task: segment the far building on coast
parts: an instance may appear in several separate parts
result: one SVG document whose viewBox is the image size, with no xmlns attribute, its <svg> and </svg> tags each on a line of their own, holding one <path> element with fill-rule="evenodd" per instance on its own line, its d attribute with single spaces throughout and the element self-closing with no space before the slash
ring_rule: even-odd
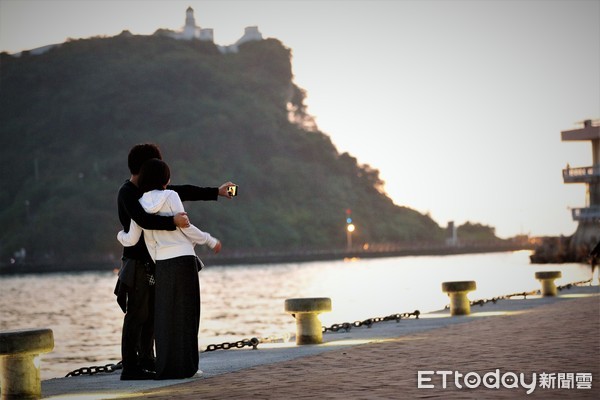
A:
<svg viewBox="0 0 600 400">
<path fill-rule="evenodd" d="M 570 236 L 552 237 L 546 237 L 537 245 L 531 259 L 532 263 L 552 263 L 575 262 L 587 263 L 590 259 L 589 253 L 600 240 L 600 120 L 585 120 L 580 128 L 561 131 L 561 141 L 591 141 L 592 153 L 592 166 L 577 166 L 573 167 L 568 164 L 562 172 L 564 184 L 585 184 L 585 205 L 571 208 L 572 219 L 578 223 L 575 233 Z"/>
<path fill-rule="evenodd" d="M 562 131 L 561 136 L 562 141 L 591 141 L 592 155 L 593 164 L 591 166 L 573 167 L 567 166 L 563 171 L 563 179 L 565 184 L 576 183 L 585 184 L 586 189 L 585 206 L 571 209 L 573 220 L 579 224 L 571 240 L 570 246 L 572 251 L 578 251 L 578 249 L 592 247 L 600 240 L 600 120 L 595 121 L 589 120 L 585 120 L 582 128 Z"/>
</svg>

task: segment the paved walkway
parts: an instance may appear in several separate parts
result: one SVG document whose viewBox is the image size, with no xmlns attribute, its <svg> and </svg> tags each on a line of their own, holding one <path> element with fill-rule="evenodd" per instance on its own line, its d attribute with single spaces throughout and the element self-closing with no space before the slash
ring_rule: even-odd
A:
<svg viewBox="0 0 600 400">
<path fill-rule="evenodd" d="M 600 399 L 600 302 L 598 296 L 544 306 L 518 314 L 483 319 L 380 342 L 366 344 L 290 361 L 263 366 L 144 393 L 141 398 L 156 399 L 168 398 L 187 399 L 392 399 L 409 398 L 591 398 Z M 482 385 L 479 389 L 457 389 L 452 381 L 443 389 L 441 375 L 430 375 L 435 389 L 417 388 L 417 371 L 457 371 L 463 374 L 477 372 L 481 375 L 497 369 L 506 372 L 524 373 L 529 384 L 533 373 L 591 373 L 594 380 L 591 390 L 577 389 L 535 389 L 529 397 L 524 388 L 504 389 L 489 389 Z"/>
<path fill-rule="evenodd" d="M 327 350 L 282 361 L 276 359 L 229 372 L 211 373 L 212 367 L 200 365 L 205 371 L 204 377 L 185 381 L 169 381 L 175 385 L 160 387 L 137 387 L 137 393 L 118 391 L 85 398 L 174 399 L 395 399 L 436 398 L 444 399 L 549 398 L 600 399 L 600 298 L 597 287 L 575 289 L 557 298 L 548 299 L 508 300 L 475 308 L 469 317 L 448 317 L 447 311 L 425 316 L 418 320 L 402 320 L 399 324 L 391 323 L 396 333 L 377 338 L 377 331 L 365 328 L 362 335 L 372 336 L 363 344 L 341 343 Z M 256 359 L 259 354 L 268 354 L 269 350 L 235 350 L 221 353 L 235 353 Z M 341 338 L 362 340 L 358 332 Z M 525 381 L 514 383 L 513 377 L 522 374 Z M 300 347 L 308 349 L 325 349 L 327 345 Z M 418 387 L 419 371 L 430 371 L 421 373 L 421 384 L 432 388 Z M 542 382 L 548 382 L 551 388 L 540 387 Z M 200 357 L 208 361 L 206 352 Z M 221 355 L 221 364 L 228 363 Z"/>
</svg>

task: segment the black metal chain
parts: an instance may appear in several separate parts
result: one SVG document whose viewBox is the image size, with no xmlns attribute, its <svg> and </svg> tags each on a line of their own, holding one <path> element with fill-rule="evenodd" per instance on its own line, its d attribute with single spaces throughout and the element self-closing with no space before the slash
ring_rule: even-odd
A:
<svg viewBox="0 0 600 400">
<path fill-rule="evenodd" d="M 591 284 L 592 280 L 592 278 L 589 279 L 584 281 L 581 281 L 577 282 L 566 284 L 567 285 L 557 286 L 557 288 L 560 292 L 561 291 L 566 288 L 566 289 L 570 289 L 574 286 L 582 286 L 586 284 Z"/>
<path fill-rule="evenodd" d="M 68 377 L 84 375 L 93 375 L 99 373 L 111 373 L 117 370 L 122 370 L 122 361 L 117 362 L 119 363 L 113 364 L 113 363 L 102 366 L 94 366 L 81 368 L 68 373 L 65 377 Z"/>
<path fill-rule="evenodd" d="M 99 373 L 110 373 L 122 369 L 122 361 L 115 364 L 107 364 L 103 366 L 99 366 L 83 367 L 68 373 L 65 377 L 79 376 L 84 375 L 93 375 Z M 257 338 L 250 339 L 245 339 L 231 343 L 227 342 L 216 345 L 214 344 L 208 345 L 206 349 L 201 352 L 207 352 L 219 350 L 225 350 L 237 348 L 250 347 L 254 350 L 256 350 L 261 341 Z"/>
<path fill-rule="evenodd" d="M 502 296 L 494 297 L 490 299 L 483 299 L 475 300 L 470 302 L 471 305 L 477 305 L 482 306 L 487 303 L 491 302 L 495 304 L 499 300 L 504 300 L 509 299 L 513 297 L 522 297 L 527 300 L 527 296 L 536 295 L 541 293 L 540 289 L 527 292 L 515 293 L 507 295 Z M 570 289 L 574 286 L 580 286 L 591 283 L 592 279 L 589 280 L 570 283 L 562 286 L 557 286 L 557 290 L 561 291 L 564 289 Z M 447 309 L 451 306 L 447 305 L 446 304 L 445 309 Z"/>
<path fill-rule="evenodd" d="M 361 321 L 356 321 L 352 323 L 347 322 L 339 324 L 334 324 L 329 327 L 322 326 L 323 333 L 332 332 L 337 332 L 341 330 L 345 332 L 349 331 L 354 327 L 361 327 L 365 326 L 371 328 L 374 323 L 389 321 L 395 321 L 398 323 L 403 318 L 409 318 L 413 315 L 418 320 L 420 313 L 419 309 L 415 311 L 411 313 L 394 314 L 384 317 L 379 317 L 371 318 Z"/>
<path fill-rule="evenodd" d="M 245 339 L 235 342 L 231 343 L 227 342 L 219 344 L 214 344 L 208 345 L 206 349 L 202 352 L 209 352 L 219 350 L 226 350 L 234 348 L 252 347 L 253 350 L 256 350 L 258 345 L 260 344 L 260 340 L 255 337 L 251 339 Z"/>
<path fill-rule="evenodd" d="M 535 291 L 516 293 L 495 297 L 488 299 L 483 299 L 475 300 L 470 302 L 471 305 L 478 305 L 482 306 L 487 303 L 491 302 L 495 304 L 498 300 L 502 300 L 509 299 L 513 297 L 522 297 L 527 300 L 527 296 L 529 296 L 538 294 L 540 292 L 537 290 L 533 290 Z M 447 309 L 451 306 L 447 305 L 446 304 L 445 308 Z"/>
</svg>

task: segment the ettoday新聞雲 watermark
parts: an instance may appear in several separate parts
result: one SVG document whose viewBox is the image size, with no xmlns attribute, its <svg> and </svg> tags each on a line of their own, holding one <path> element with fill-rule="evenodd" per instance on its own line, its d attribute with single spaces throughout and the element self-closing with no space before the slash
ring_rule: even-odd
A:
<svg viewBox="0 0 600 400">
<path fill-rule="evenodd" d="M 431 371 L 418 371 L 417 382 L 418 389 L 447 389 L 452 382 L 457 389 L 474 389 L 482 386 L 489 389 L 516 389 L 520 388 L 525 389 L 527 394 L 533 393 L 537 388 L 542 389 L 592 389 L 592 373 L 588 372 L 556 372 L 550 373 L 544 372 L 538 373 L 534 372 L 528 375 L 523 373 L 507 372 L 501 372 L 499 368 L 481 375 L 479 372 L 471 372 L 463 373 L 456 371 L 445 370 Z"/>
</svg>

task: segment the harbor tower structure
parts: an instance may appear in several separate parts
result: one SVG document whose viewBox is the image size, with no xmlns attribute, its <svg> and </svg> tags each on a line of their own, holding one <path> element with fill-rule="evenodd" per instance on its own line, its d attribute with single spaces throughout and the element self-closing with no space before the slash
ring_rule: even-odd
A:
<svg viewBox="0 0 600 400">
<path fill-rule="evenodd" d="M 586 185 L 586 196 L 585 207 L 576 208 L 572 208 L 572 219 L 578 223 L 576 231 L 571 238 L 569 251 L 577 258 L 581 257 L 583 252 L 587 253 L 600 239 L 600 120 L 585 120 L 582 127 L 577 129 L 561 131 L 561 137 L 562 141 L 591 141 L 592 147 L 592 157 L 593 163 L 591 166 L 577 167 L 571 167 L 568 165 L 563 171 L 563 180 L 565 184 L 570 183 L 582 183 Z"/>
</svg>

